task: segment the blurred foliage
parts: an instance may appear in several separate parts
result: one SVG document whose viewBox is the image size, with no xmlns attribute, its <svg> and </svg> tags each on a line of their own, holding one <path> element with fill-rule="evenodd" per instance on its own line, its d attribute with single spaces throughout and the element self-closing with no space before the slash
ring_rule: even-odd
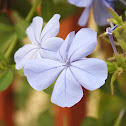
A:
<svg viewBox="0 0 126 126">
<path fill-rule="evenodd" d="M 33 5 L 29 2 L 27 1 L 29 0 L 15 0 L 15 1 L 12 5 L 12 9 L 17 12 L 24 18 L 27 16 L 32 6 Z"/>
<path fill-rule="evenodd" d="M 53 123 L 54 120 L 52 119 L 54 118 L 50 111 L 48 110 L 44 111 L 46 112 L 42 112 L 39 116 L 38 121 L 37 119 L 38 125 L 39 126 L 53 126 L 54 121 Z"/>
<path fill-rule="evenodd" d="M 2 91 L 8 88 L 13 79 L 13 75 L 12 71 L 6 70 L 7 71 L 3 70 L 5 71 L 0 72 L 0 91 Z"/>
<path fill-rule="evenodd" d="M 11 42 L 11 40 L 13 36 L 14 32 L 14 28 L 10 21 L 9 20 L 8 16 L 6 14 L 0 13 L 0 52 L 3 53 L 4 53 L 7 48 Z"/>
<path fill-rule="evenodd" d="M 0 91 L 3 91 L 8 88 L 13 79 L 13 73 L 10 68 L 10 67 L 7 63 L 6 59 L 5 58 L 1 53 L 0 55 Z"/>
<path fill-rule="evenodd" d="M 16 91 L 14 97 L 15 95 L 16 105 L 16 109 L 20 109 L 25 107 L 26 105 L 27 100 L 30 94 L 32 89 L 28 83 L 25 77 L 23 77 L 18 80 L 22 82 L 22 83 L 21 87 L 19 91 Z"/>
<path fill-rule="evenodd" d="M 56 13 L 61 15 L 61 19 L 63 19 L 72 14 L 76 12 L 77 8 L 77 7 L 68 3 L 67 0 L 60 0 L 62 1 L 56 0 L 42 0 L 41 5 L 41 14 L 44 20 L 47 21 Z"/>
<path fill-rule="evenodd" d="M 26 32 L 25 32 L 27 28 L 29 25 L 25 20 L 21 20 L 16 24 L 15 29 L 16 33 L 19 38 L 19 39 L 23 39 L 23 38 L 27 37 Z"/>
<path fill-rule="evenodd" d="M 99 126 L 98 120 L 92 117 L 86 117 L 81 124 L 81 126 Z"/>
<path fill-rule="evenodd" d="M 110 96 L 112 95 L 102 93 L 101 96 L 101 98 L 99 108 L 99 120 L 102 125 L 103 126 L 111 126 L 115 124 L 113 123 L 115 123 L 118 116 L 121 110 L 121 109 L 125 108 L 126 103 L 123 102 L 123 100 L 116 96 Z M 123 118 L 125 118 L 124 115 Z"/>
</svg>

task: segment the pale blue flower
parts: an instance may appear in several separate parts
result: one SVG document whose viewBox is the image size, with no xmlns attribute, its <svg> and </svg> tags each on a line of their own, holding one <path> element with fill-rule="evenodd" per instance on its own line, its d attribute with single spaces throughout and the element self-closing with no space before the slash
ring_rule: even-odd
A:
<svg viewBox="0 0 126 126">
<path fill-rule="evenodd" d="M 82 28 L 75 36 L 75 32 L 71 32 L 66 38 L 64 42 L 62 44 L 57 52 L 57 56 L 56 54 L 57 59 L 53 60 L 47 59 L 33 59 L 27 62 L 24 68 L 24 73 L 29 83 L 34 89 L 39 91 L 43 90 L 47 88 L 56 80 L 52 94 L 51 98 L 51 102 L 59 106 L 64 107 L 70 107 L 74 105 L 80 101 L 83 95 L 83 93 L 82 86 L 88 90 L 92 91 L 99 88 L 105 83 L 105 79 L 107 78 L 108 71 L 106 63 L 103 60 L 95 58 L 87 58 L 85 57 L 91 54 L 96 47 L 97 41 L 97 36 L 96 32 L 91 29 L 87 28 Z"/>
<path fill-rule="evenodd" d="M 58 37 L 54 37 L 58 34 L 59 30 L 59 26 L 60 26 L 59 22 L 60 16 L 59 14 L 55 14 L 46 25 L 42 31 L 43 21 L 43 19 L 42 18 L 37 16 L 38 17 L 33 18 L 33 20 L 29 27 L 26 29 L 26 33 L 28 37 L 31 42 L 31 44 L 27 44 L 25 45 L 21 48 L 15 53 L 14 57 L 16 64 L 16 69 L 22 69 L 27 61 L 32 58 L 49 58 L 53 59 L 54 58 L 57 51 L 63 41 L 64 40 Z"/>
<path fill-rule="evenodd" d="M 79 7 L 85 7 L 85 8 L 80 18 L 79 19 L 78 24 L 81 26 L 85 26 L 87 22 L 89 15 L 90 10 L 93 4 L 93 8 L 94 18 L 96 22 L 96 24 L 101 25 L 99 26 L 106 25 L 108 24 L 107 19 L 111 17 L 111 16 L 107 9 L 109 7 L 113 7 L 113 1 L 115 0 L 68 0 L 68 2 Z"/>
</svg>

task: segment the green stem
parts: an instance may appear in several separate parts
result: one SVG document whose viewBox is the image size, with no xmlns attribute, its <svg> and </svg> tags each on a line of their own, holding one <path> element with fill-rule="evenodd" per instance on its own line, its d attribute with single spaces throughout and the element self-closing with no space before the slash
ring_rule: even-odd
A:
<svg viewBox="0 0 126 126">
<path fill-rule="evenodd" d="M 40 1 L 41 0 L 35 0 L 35 2 L 32 7 L 25 20 L 28 22 L 30 21 L 34 13 L 36 8 Z"/>
<path fill-rule="evenodd" d="M 18 38 L 16 34 L 15 36 L 14 34 L 12 42 L 10 46 L 5 54 L 5 58 L 8 59 L 14 49 L 15 45 L 16 45 L 17 39 Z"/>
<path fill-rule="evenodd" d="M 124 108 L 123 110 L 122 108 L 121 112 L 120 112 L 118 117 L 114 125 L 115 126 L 120 126 L 121 121 L 123 116 L 125 112 Z"/>
<path fill-rule="evenodd" d="M 114 95 L 114 82 L 116 79 L 118 72 L 119 71 L 115 71 L 112 76 L 110 85 L 111 87 L 111 94 Z"/>
</svg>

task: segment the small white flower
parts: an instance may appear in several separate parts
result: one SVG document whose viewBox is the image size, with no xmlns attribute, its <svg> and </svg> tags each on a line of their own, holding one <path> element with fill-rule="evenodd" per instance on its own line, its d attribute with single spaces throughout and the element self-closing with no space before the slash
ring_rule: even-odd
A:
<svg viewBox="0 0 126 126">
<path fill-rule="evenodd" d="M 43 19 L 42 18 L 37 16 L 38 17 L 33 18 L 33 20 L 29 27 L 26 29 L 26 33 L 28 37 L 31 42 L 31 44 L 27 44 L 25 45 L 16 52 L 14 56 L 14 59 L 16 63 L 16 69 L 22 69 L 27 61 L 31 59 L 32 58 L 48 58 L 53 59 L 55 56 L 55 54 L 58 49 L 63 41 L 64 40 L 58 37 L 54 37 L 58 34 L 60 25 L 59 22 L 60 16 L 59 14 L 55 14 L 46 25 L 42 31 L 43 21 Z"/>
</svg>

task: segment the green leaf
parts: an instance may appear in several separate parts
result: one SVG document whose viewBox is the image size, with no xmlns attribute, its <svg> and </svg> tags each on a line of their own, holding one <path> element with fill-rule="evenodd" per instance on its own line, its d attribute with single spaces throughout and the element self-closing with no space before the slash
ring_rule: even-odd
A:
<svg viewBox="0 0 126 126">
<path fill-rule="evenodd" d="M 41 10 L 42 16 L 46 22 L 50 20 L 52 16 L 56 13 L 61 15 L 61 19 L 63 19 L 71 14 L 72 14 L 76 11 L 77 7 L 68 3 L 66 0 L 64 1 L 65 0 L 61 1 L 58 1 L 54 0 L 56 1 L 52 0 L 43 0 L 41 4 Z"/>
<path fill-rule="evenodd" d="M 123 72 L 118 78 L 119 88 L 125 100 L 126 98 L 126 72 Z"/>
<path fill-rule="evenodd" d="M 77 9 L 77 7 L 68 3 L 69 2 L 65 2 L 63 3 L 59 3 L 55 5 L 55 9 L 54 10 L 55 12 L 53 13 L 57 13 L 61 15 L 61 19 L 63 19 L 72 14 L 74 14 Z"/>
<path fill-rule="evenodd" d="M 98 110 L 99 116 L 99 120 L 102 125 L 100 126 L 113 126 L 120 112 L 126 105 L 120 97 L 110 95 L 105 93 L 101 93 L 100 97 L 99 108 L 99 112 Z M 121 124 L 120 126 L 122 126 Z"/>
<path fill-rule="evenodd" d="M 7 48 L 12 41 L 15 34 L 14 32 L 1 32 L 0 30 L 0 52 L 3 53 L 4 53 Z"/>
<path fill-rule="evenodd" d="M 9 19 L 7 14 L 6 13 L 2 13 L 1 11 L 0 16 L 0 23 L 2 23 L 8 25 L 12 25 L 12 24 Z"/>
<path fill-rule="evenodd" d="M 124 12 L 125 18 L 126 20 L 126 11 Z"/>
<path fill-rule="evenodd" d="M 20 110 L 20 109 L 24 108 L 27 104 L 28 97 L 30 96 L 32 89 L 28 83 L 26 78 L 24 77 L 18 76 L 18 83 L 21 83 L 23 85 L 19 86 L 20 88 L 21 89 L 16 92 L 13 93 L 15 93 L 14 97 L 15 95 L 16 105 L 16 109 Z"/>
<path fill-rule="evenodd" d="M 6 60 L 3 54 L 0 53 L 0 63 L 2 61 L 6 61 Z"/>
<path fill-rule="evenodd" d="M 41 5 L 41 13 L 44 20 L 45 21 L 47 21 L 51 19 L 51 18 L 54 14 L 54 4 L 53 0 L 42 0 Z"/>
<path fill-rule="evenodd" d="M 0 13 L 0 53 L 4 53 L 7 48 L 11 42 L 12 36 L 13 38 L 14 31 L 14 27 L 9 20 L 7 15 L 2 13 Z"/>
<path fill-rule="evenodd" d="M 31 3 L 27 0 L 17 0 L 13 3 L 15 4 L 12 4 L 13 11 L 14 10 L 16 10 L 21 16 L 25 18 L 29 12 L 29 11 L 31 8 Z"/>
<path fill-rule="evenodd" d="M 3 54 L 0 53 L 0 70 L 6 70 L 7 68 L 7 64 L 6 66 L 7 62 L 6 59 Z"/>
<path fill-rule="evenodd" d="M 108 72 L 114 72 L 116 69 L 115 64 L 110 62 L 106 62 L 108 68 Z"/>
<path fill-rule="evenodd" d="M 81 126 L 99 126 L 98 120 L 92 117 L 86 117 L 81 124 Z"/>
<path fill-rule="evenodd" d="M 113 17 L 118 23 L 119 25 L 123 25 L 123 22 L 121 17 L 119 16 L 118 15 L 113 9 L 109 8 L 107 8 L 110 13 Z"/>
<path fill-rule="evenodd" d="M 22 39 L 26 37 L 27 35 L 26 34 L 26 30 L 29 24 L 24 20 L 23 19 L 21 20 L 16 24 L 15 29 L 18 36 L 18 38 Z"/>
<path fill-rule="evenodd" d="M 123 118 L 122 118 L 120 126 L 125 126 L 126 124 L 126 113 L 125 111 Z"/>
<path fill-rule="evenodd" d="M 43 112 L 40 114 L 37 122 L 38 122 L 38 126 L 52 126 L 53 124 L 53 117 L 50 111 L 48 110 L 49 111 L 45 111 L 43 114 Z"/>
<path fill-rule="evenodd" d="M 0 23 L 0 30 L 5 31 L 13 31 L 14 30 L 13 26 L 4 24 L 5 23 Z"/>
<path fill-rule="evenodd" d="M 0 74 L 0 91 L 3 91 L 8 88 L 11 83 L 13 79 L 13 73 L 9 70 L 5 71 L 1 71 Z"/>
<path fill-rule="evenodd" d="M 108 78 L 106 79 L 105 84 L 99 89 L 105 93 L 107 93 L 111 95 L 111 87 L 110 83 L 111 83 L 112 74 L 108 74 Z M 113 84 L 114 86 L 114 91 L 115 95 L 120 96 L 122 96 L 119 88 L 119 85 L 116 79 Z"/>
</svg>

